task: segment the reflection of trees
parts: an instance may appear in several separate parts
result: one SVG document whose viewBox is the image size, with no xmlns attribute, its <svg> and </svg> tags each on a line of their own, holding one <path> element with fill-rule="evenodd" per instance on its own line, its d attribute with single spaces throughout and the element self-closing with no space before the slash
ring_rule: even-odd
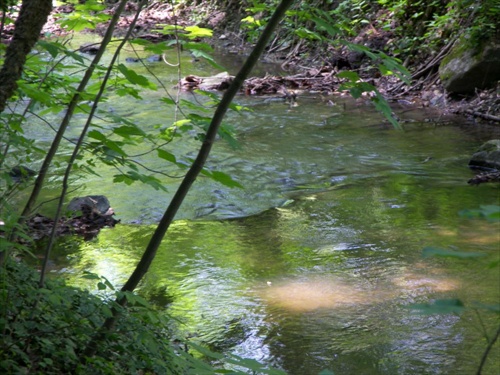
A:
<svg viewBox="0 0 500 375">
<path fill-rule="evenodd" d="M 247 278 L 251 279 L 262 279 L 275 277 L 286 273 L 287 265 L 283 258 L 282 246 L 283 244 L 283 236 L 279 223 L 281 216 L 277 209 L 270 209 L 261 213 L 246 218 L 229 221 L 233 226 L 236 239 L 240 244 L 239 252 L 240 262 L 239 266 L 242 274 Z"/>
</svg>

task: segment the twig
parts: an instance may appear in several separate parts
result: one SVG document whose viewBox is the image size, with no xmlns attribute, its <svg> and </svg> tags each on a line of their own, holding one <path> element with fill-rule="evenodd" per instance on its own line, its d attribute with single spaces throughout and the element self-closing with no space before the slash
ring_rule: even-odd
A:
<svg viewBox="0 0 500 375">
<path fill-rule="evenodd" d="M 456 39 L 454 39 L 448 43 L 445 47 L 443 47 L 436 57 L 433 58 L 425 67 L 418 71 L 413 74 L 412 75 L 412 79 L 416 79 L 421 77 L 423 76 L 428 72 L 432 70 L 438 65 L 440 64 L 443 59 L 448 53 L 451 49 L 454 44 Z"/>
<path fill-rule="evenodd" d="M 484 366 L 489 353 L 500 335 L 500 325 L 496 333 L 486 348 L 481 359 L 481 360 L 480 364 L 476 373 L 476 375 L 480 375 L 482 374 L 482 370 Z"/>
<path fill-rule="evenodd" d="M 500 118 L 499 116 L 495 116 L 480 112 L 479 112 L 469 109 L 462 111 L 464 112 L 471 115 L 475 117 L 477 117 L 492 121 L 499 122 L 500 122 Z"/>
</svg>

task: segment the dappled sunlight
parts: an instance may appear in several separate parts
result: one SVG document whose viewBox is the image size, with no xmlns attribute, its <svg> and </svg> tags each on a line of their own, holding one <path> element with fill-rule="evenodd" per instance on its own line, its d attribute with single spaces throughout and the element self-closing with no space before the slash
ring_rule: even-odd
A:
<svg viewBox="0 0 500 375">
<path fill-rule="evenodd" d="M 315 278 L 317 279 L 284 282 L 275 285 L 270 284 L 267 289 L 262 289 L 262 297 L 270 304 L 278 306 L 291 311 L 300 312 L 305 312 L 323 308 L 333 308 L 341 306 L 369 303 L 374 302 L 373 296 L 362 290 L 336 279 L 327 279 Z"/>
<path fill-rule="evenodd" d="M 430 293 L 435 292 L 448 292 L 459 289 L 460 284 L 458 281 L 451 278 L 427 276 L 420 275 L 412 272 L 408 272 L 400 277 L 397 277 L 391 280 L 393 285 L 402 292 L 406 291 L 411 292 L 420 291 L 424 293 L 426 292 Z"/>
<path fill-rule="evenodd" d="M 497 249 L 500 249 L 500 227 L 499 223 L 492 223 L 485 221 L 481 221 L 477 220 L 469 226 L 461 230 L 461 236 L 460 240 L 464 242 L 469 244 L 488 245 L 496 245 Z"/>
<path fill-rule="evenodd" d="M 402 275 L 390 279 L 386 282 L 381 283 L 377 288 L 361 287 L 353 282 L 348 282 L 339 278 L 317 276 L 306 280 L 294 280 L 275 282 L 267 282 L 267 287 L 260 288 L 258 292 L 267 304 L 275 306 L 294 312 L 307 312 L 322 309 L 333 309 L 345 306 L 355 305 L 374 304 L 389 300 L 394 300 L 409 295 L 413 296 L 449 292 L 459 289 L 460 283 L 456 280 L 437 275 L 427 275 L 404 271 Z"/>
<path fill-rule="evenodd" d="M 500 224 L 489 222 L 485 220 L 468 220 L 466 225 L 461 226 L 457 228 L 449 228 L 441 226 L 435 227 L 435 230 L 439 237 L 444 237 L 455 238 L 458 244 L 471 245 L 495 245 L 500 248 Z"/>
</svg>

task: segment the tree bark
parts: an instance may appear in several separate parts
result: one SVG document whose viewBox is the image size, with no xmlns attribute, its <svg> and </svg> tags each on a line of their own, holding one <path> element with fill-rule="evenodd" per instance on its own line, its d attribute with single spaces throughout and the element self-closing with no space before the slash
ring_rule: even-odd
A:
<svg viewBox="0 0 500 375">
<path fill-rule="evenodd" d="M 39 38 L 42 30 L 52 9 L 52 0 L 23 0 L 20 13 L 15 23 L 15 29 L 12 41 L 6 51 L 6 55 L 4 63 L 0 72 L 0 113 L 5 110 L 7 100 L 12 96 L 17 87 L 17 82 L 21 77 L 22 71 L 28 54 L 32 49 Z"/>
<path fill-rule="evenodd" d="M 17 82 L 21 77 L 24 65 L 28 55 L 38 40 L 42 30 L 52 9 L 52 0 L 23 0 L 20 12 L 15 24 L 15 28 L 12 41 L 7 48 L 4 63 L 0 72 L 0 114 L 4 111 L 8 100 L 14 93 L 17 88 Z M 6 255 L 5 251 L 0 251 L 0 265 L 2 265 Z"/>
<path fill-rule="evenodd" d="M 270 20 L 253 50 L 227 90 L 217 108 L 214 114 L 197 157 L 181 183 L 169 206 L 165 212 L 152 237 L 138 265 L 128 280 L 122 288 L 122 291 L 133 291 L 147 272 L 151 263 L 153 260 L 164 236 L 175 216 L 189 190 L 204 166 L 212 147 L 222 120 L 230 104 L 263 52 L 274 30 L 277 26 L 279 22 L 293 2 L 293 0 L 282 0 Z"/>
<path fill-rule="evenodd" d="M 50 166 L 59 148 L 60 143 L 72 117 L 75 109 L 80 100 L 80 95 L 85 89 L 91 78 L 93 73 L 100 61 L 108 44 L 111 41 L 115 27 L 119 20 L 121 14 L 125 7 L 127 0 L 120 0 L 120 3 L 116 9 L 101 43 L 100 47 L 92 62 L 86 71 L 67 107 L 66 113 L 60 125 L 40 168 L 31 193 L 19 219 L 18 223 L 22 224 L 31 213 L 41 191 Z M 2 265 L 6 257 L 6 250 L 0 252 L 0 265 Z M 8 239 L 12 242 L 16 239 L 17 233 L 14 229 Z M 36 3 L 36 0 L 30 0 Z"/>
</svg>

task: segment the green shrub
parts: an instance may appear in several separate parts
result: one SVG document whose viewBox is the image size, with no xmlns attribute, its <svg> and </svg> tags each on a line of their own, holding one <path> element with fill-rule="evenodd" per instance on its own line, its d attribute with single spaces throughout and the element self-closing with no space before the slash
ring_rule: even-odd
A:
<svg viewBox="0 0 500 375">
<path fill-rule="evenodd" d="M 152 373 L 174 374 L 185 373 L 187 365 L 184 359 L 177 356 L 163 321 L 147 308 L 139 306 L 123 310 L 116 331 L 108 335 L 99 348 L 97 356 L 87 359 L 86 365 L 80 365 L 80 358 L 85 347 L 104 320 L 111 312 L 111 302 L 106 302 L 88 292 L 67 286 L 60 278 L 48 280 L 45 288 L 38 288 L 38 274 L 22 263 L 9 262 L 0 272 L 2 287 L 0 327 L 2 331 L 2 340 L 0 344 L 0 373 L 60 374 L 74 372 L 81 374 Z"/>
</svg>

